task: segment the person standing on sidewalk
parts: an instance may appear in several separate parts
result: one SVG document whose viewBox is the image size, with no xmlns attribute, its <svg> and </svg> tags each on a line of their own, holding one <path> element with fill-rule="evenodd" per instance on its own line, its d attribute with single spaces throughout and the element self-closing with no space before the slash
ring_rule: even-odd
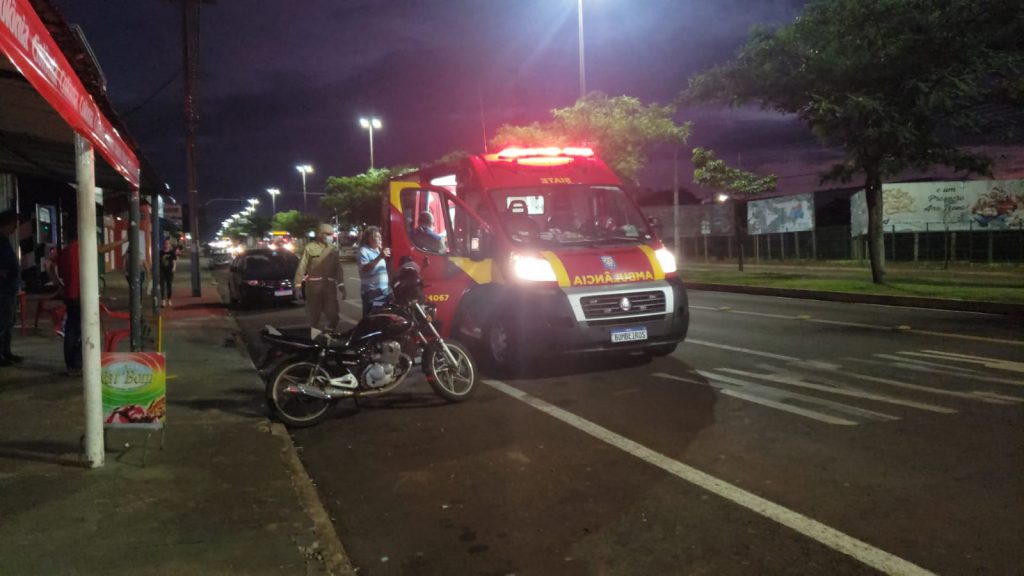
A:
<svg viewBox="0 0 1024 576">
<path fill-rule="evenodd" d="M 72 224 L 68 231 L 69 243 L 61 251 L 58 257 L 58 272 L 62 283 L 61 292 L 66 307 L 63 347 L 67 376 L 79 376 L 82 372 L 82 348 L 80 284 L 80 272 L 79 243 L 76 229 Z M 100 256 L 126 243 L 126 239 L 98 246 Z"/>
<path fill-rule="evenodd" d="M 306 310 L 310 322 L 311 332 L 314 337 L 321 331 L 321 326 L 325 326 L 327 331 L 334 331 L 338 321 L 338 295 L 337 286 L 342 273 L 340 254 L 336 246 L 327 241 L 334 229 L 328 224 L 320 224 L 316 231 L 314 240 L 306 245 L 297 268 L 293 286 L 296 292 L 305 281 L 304 297 Z M 326 325 L 320 324 L 321 315 L 326 319 Z"/>
<path fill-rule="evenodd" d="M 11 343 L 17 303 L 17 295 L 20 289 L 20 266 L 14 250 L 8 237 L 17 229 L 17 213 L 13 210 L 8 210 L 0 213 L 0 366 L 9 366 L 22 361 L 23 357 L 13 354 L 11 347 Z"/>
<path fill-rule="evenodd" d="M 165 239 L 163 248 L 160 252 L 160 277 L 162 306 L 167 307 L 173 306 L 171 299 L 173 280 L 173 276 L 176 269 L 177 255 L 177 250 L 170 239 Z"/>
<path fill-rule="evenodd" d="M 361 295 L 364 317 L 368 314 L 374 303 L 386 297 L 390 292 L 387 268 L 385 261 L 391 254 L 390 249 L 382 246 L 382 236 L 378 226 L 368 226 L 363 234 L 357 256 L 361 286 Z"/>
</svg>

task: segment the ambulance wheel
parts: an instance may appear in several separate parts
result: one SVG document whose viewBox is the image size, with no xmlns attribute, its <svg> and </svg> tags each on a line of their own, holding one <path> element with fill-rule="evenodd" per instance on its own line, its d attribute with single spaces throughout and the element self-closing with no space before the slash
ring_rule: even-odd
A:
<svg viewBox="0 0 1024 576">
<path fill-rule="evenodd" d="M 503 376 L 514 376 L 522 374 L 525 370 L 525 359 L 522 349 L 520 335 L 514 324 L 507 318 L 496 318 L 490 323 L 486 332 L 484 343 L 485 355 L 492 370 Z"/>
</svg>

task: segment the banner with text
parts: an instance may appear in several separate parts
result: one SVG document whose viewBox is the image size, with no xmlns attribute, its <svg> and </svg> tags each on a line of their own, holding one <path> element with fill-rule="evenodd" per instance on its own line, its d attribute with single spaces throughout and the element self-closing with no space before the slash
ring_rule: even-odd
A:
<svg viewBox="0 0 1024 576">
<path fill-rule="evenodd" d="M 103 353 L 102 358 L 102 399 L 105 427 L 162 428 L 165 422 L 166 410 L 166 367 L 164 354 L 146 352 L 137 353 Z"/>
</svg>

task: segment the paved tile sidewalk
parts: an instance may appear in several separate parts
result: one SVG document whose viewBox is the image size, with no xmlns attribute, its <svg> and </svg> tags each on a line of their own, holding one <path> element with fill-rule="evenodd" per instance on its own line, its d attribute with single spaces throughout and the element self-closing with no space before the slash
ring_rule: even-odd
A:
<svg viewBox="0 0 1024 576">
<path fill-rule="evenodd" d="M 15 337 L 14 350 L 27 358 L 22 366 L 0 372 L 0 573 L 4 575 L 83 574 L 326 574 L 311 520 L 302 507 L 287 465 L 287 438 L 271 434 L 265 415 L 262 384 L 236 341 L 235 324 L 226 314 L 205 270 L 203 298 L 177 297 L 164 322 L 164 339 L 169 373 L 166 446 L 159 450 L 159 432 L 150 437 L 146 466 L 142 466 L 144 431 L 108 431 L 107 466 L 93 471 L 82 467 L 79 460 L 84 423 L 81 379 L 63 376 L 61 341 L 44 322 L 36 335 Z M 124 279 L 110 273 L 107 293 L 125 308 Z M 187 262 L 177 274 L 176 292 L 190 294 Z"/>
</svg>

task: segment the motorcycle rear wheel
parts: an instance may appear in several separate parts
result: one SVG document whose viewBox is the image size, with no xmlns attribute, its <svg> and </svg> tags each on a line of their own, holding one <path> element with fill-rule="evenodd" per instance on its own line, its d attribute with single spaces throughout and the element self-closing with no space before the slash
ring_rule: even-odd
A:
<svg viewBox="0 0 1024 576">
<path fill-rule="evenodd" d="M 313 426 L 325 418 L 332 403 L 331 400 L 319 399 L 296 392 L 287 392 L 288 387 L 301 385 L 323 389 L 322 385 L 317 383 L 316 379 L 330 380 L 330 376 L 324 369 L 311 362 L 299 362 L 284 366 L 267 382 L 267 400 L 273 414 L 289 427 L 298 428 Z"/>
<path fill-rule="evenodd" d="M 453 366 L 439 343 L 434 343 L 423 352 L 423 368 L 429 383 L 434 391 L 448 402 L 462 402 L 472 397 L 477 389 L 478 374 L 476 364 L 467 348 L 463 345 L 453 340 L 445 341 L 456 362 Z"/>
</svg>

